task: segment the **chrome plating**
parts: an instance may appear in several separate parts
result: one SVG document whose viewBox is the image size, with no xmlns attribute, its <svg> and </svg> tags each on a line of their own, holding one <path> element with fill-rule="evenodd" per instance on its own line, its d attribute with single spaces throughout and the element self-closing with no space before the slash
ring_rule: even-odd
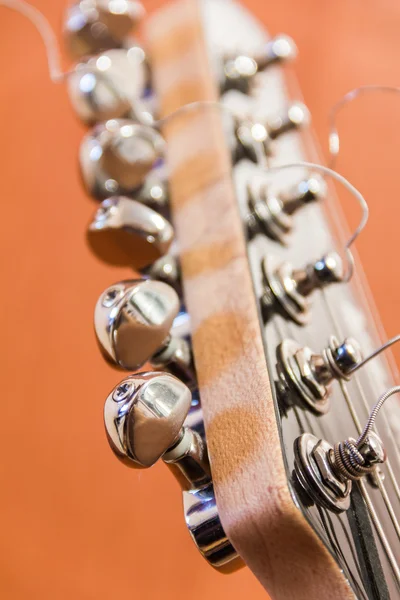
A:
<svg viewBox="0 0 400 600">
<path fill-rule="evenodd" d="M 91 247 L 100 258 L 113 265 L 125 265 L 140 269 L 152 264 L 167 253 L 174 239 L 174 232 L 172 226 L 165 218 L 149 207 L 136 201 L 120 196 L 110 198 L 102 202 L 89 226 L 87 235 Z"/>
<path fill-rule="evenodd" d="M 131 370 L 137 370 L 158 351 L 166 346 L 169 340 L 169 335 L 173 322 L 179 311 L 180 305 L 179 299 L 175 291 L 165 283 L 152 280 L 132 280 L 118 283 L 108 288 L 100 297 L 96 305 L 94 322 L 96 334 L 101 348 L 107 359 L 124 369 Z"/>
<path fill-rule="evenodd" d="M 249 214 L 247 218 L 247 224 L 250 235 L 263 234 L 283 244 L 287 244 L 288 236 L 294 227 L 292 215 L 304 206 L 310 202 L 319 200 L 325 197 L 326 193 L 326 185 L 322 177 L 315 175 L 307 179 L 302 181 L 289 191 L 278 195 L 271 195 L 265 183 L 256 189 L 249 184 L 247 188 L 248 194 Z"/>
<path fill-rule="evenodd" d="M 307 433 L 297 438 L 294 443 L 295 463 L 295 475 L 302 488 L 307 495 L 310 505 L 316 504 L 336 513 L 340 513 L 347 510 L 350 506 L 350 495 L 352 484 L 349 480 L 344 482 L 340 480 L 333 470 L 328 458 L 329 453 L 333 452 L 333 448 L 329 443 L 324 440 L 319 440 L 314 435 Z"/>
<path fill-rule="evenodd" d="M 148 361 L 156 368 L 162 368 L 179 377 L 192 389 L 196 389 L 196 383 L 190 347 L 187 340 L 170 335 L 174 320 L 180 311 L 180 301 L 176 291 L 164 282 L 147 279 L 120 282 L 109 288 L 101 295 L 96 305 L 94 322 L 96 335 L 105 358 L 120 368 L 135 371 Z"/>
<path fill-rule="evenodd" d="M 84 137 L 80 150 L 80 164 L 83 181 L 88 192 L 93 196 L 99 198 L 106 198 L 112 195 L 128 195 L 139 194 L 140 200 L 140 190 L 146 183 L 146 178 L 150 175 L 154 178 L 154 169 L 163 157 L 165 149 L 165 143 L 161 135 L 151 127 L 134 123 L 127 119 L 111 119 L 94 127 L 91 132 Z"/>
<path fill-rule="evenodd" d="M 251 55 L 246 55 L 242 54 L 234 56 L 224 56 L 222 71 L 219 77 L 221 91 L 225 92 L 231 89 L 237 89 L 246 94 L 250 92 L 252 82 L 257 73 L 266 69 L 273 65 L 284 63 L 295 59 L 297 55 L 297 48 L 292 38 L 284 34 L 280 34 L 270 40 L 258 51 Z"/>
<path fill-rule="evenodd" d="M 353 369 L 362 361 L 362 355 L 358 343 L 349 337 L 340 345 L 333 335 L 330 341 L 330 345 L 319 354 L 308 347 L 302 347 L 293 340 L 285 339 L 277 348 L 276 352 L 279 394 L 283 409 L 287 410 L 292 404 L 296 404 L 318 416 L 326 413 L 330 407 L 331 386 L 334 380 L 349 380 Z"/>
<path fill-rule="evenodd" d="M 191 405 L 192 397 L 188 388 L 179 380 L 171 375 L 160 373 L 140 373 L 126 378 L 111 392 L 106 400 L 104 412 L 106 432 L 111 448 L 118 458 L 129 466 L 137 468 L 147 468 L 153 466 L 161 457 L 173 472 L 182 486 L 186 524 L 193 539 L 204 558 L 214 567 L 221 567 L 239 557 L 224 532 L 218 513 L 212 482 L 205 441 L 199 433 L 183 425 Z"/>
<path fill-rule="evenodd" d="M 82 0 L 71 5 L 65 13 L 64 26 L 64 35 L 68 49 L 74 57 L 80 57 L 95 53 L 105 49 L 116 48 L 123 45 L 128 35 L 136 30 L 145 13 L 142 3 L 135 0 Z"/>
<path fill-rule="evenodd" d="M 269 319 L 273 312 L 278 312 L 287 319 L 291 320 L 300 325 L 306 325 L 310 318 L 310 303 L 307 297 L 315 290 L 323 288 L 332 283 L 341 282 L 344 274 L 342 260 L 336 252 L 331 252 L 315 262 L 309 264 L 303 269 L 295 269 L 291 263 L 287 262 L 280 263 L 271 256 L 264 257 L 261 264 L 264 284 L 264 293 L 261 299 L 261 303 L 264 319 Z"/>
<path fill-rule="evenodd" d="M 84 123 L 89 124 L 116 118 L 129 118 L 142 124 L 151 124 L 153 120 L 151 98 L 147 97 L 149 89 L 149 70 L 143 49 L 136 45 L 126 49 L 113 49 L 89 58 L 84 62 L 78 64 L 68 78 L 68 88 L 70 99 L 74 109 L 78 116 Z"/>
<path fill-rule="evenodd" d="M 258 162 L 258 155 L 257 148 L 261 145 L 266 155 L 271 156 L 274 152 L 274 142 L 283 135 L 292 131 L 301 129 L 309 124 L 310 120 L 310 113 L 306 106 L 302 103 L 298 102 L 294 102 L 285 110 L 281 113 L 263 123 L 251 121 L 251 118 L 245 118 L 241 116 L 234 117 L 229 115 L 224 116 L 224 120 L 227 139 L 230 146 L 233 162 L 236 162 L 242 158 L 248 158 L 254 162 Z"/>
</svg>

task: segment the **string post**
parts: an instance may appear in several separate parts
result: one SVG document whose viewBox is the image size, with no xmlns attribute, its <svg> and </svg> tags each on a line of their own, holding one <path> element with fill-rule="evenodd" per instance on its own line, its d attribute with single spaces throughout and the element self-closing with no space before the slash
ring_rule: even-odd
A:
<svg viewBox="0 0 400 600">
<path fill-rule="evenodd" d="M 352 483 L 375 473 L 377 466 L 384 463 L 388 458 L 382 441 L 373 429 L 376 418 L 386 400 L 393 395 L 400 392 L 400 386 L 396 386 L 383 393 L 372 409 L 363 431 L 357 440 L 349 438 L 332 446 L 325 440 L 318 439 L 314 435 L 306 433 L 298 437 L 294 442 L 295 462 L 295 475 L 297 483 L 301 485 L 311 504 L 315 504 L 337 513 L 343 512 L 349 508 Z"/>
</svg>

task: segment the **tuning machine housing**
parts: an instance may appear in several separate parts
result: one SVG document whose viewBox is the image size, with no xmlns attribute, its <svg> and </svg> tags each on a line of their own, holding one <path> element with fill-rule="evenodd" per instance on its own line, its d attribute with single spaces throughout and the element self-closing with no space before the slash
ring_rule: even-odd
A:
<svg viewBox="0 0 400 600">
<path fill-rule="evenodd" d="M 80 150 L 80 163 L 83 180 L 88 192 L 96 198 L 106 198 L 112 195 L 121 195 L 129 196 L 135 194 L 135 199 L 151 204 L 155 197 L 161 204 L 166 196 L 166 185 L 164 176 L 157 177 L 155 171 L 161 166 L 165 150 L 165 142 L 162 136 L 152 127 L 135 123 L 127 119 L 112 119 L 95 126 L 91 132 L 83 139 Z M 151 177 L 150 181 L 146 180 Z"/>
<path fill-rule="evenodd" d="M 252 54 L 248 55 L 243 54 L 232 56 L 225 56 L 222 63 L 222 71 L 220 77 L 220 86 L 222 93 L 232 89 L 235 89 L 247 94 L 250 90 L 252 82 L 256 74 L 267 69 L 271 66 L 284 63 L 295 59 L 297 55 L 297 48 L 291 37 L 281 34 L 270 40 L 259 50 Z"/>
<path fill-rule="evenodd" d="M 145 12 L 143 5 L 135 0 L 81 0 L 74 3 L 67 9 L 64 20 L 64 35 L 69 52 L 75 57 L 83 57 L 106 49 L 117 48 L 124 44 L 128 35 L 134 33 L 144 16 Z"/>
<path fill-rule="evenodd" d="M 318 201 L 326 196 L 326 185 L 324 179 L 318 175 L 313 175 L 303 180 L 287 192 L 282 192 L 278 194 L 270 194 L 267 183 L 264 183 L 256 188 L 249 184 L 247 189 L 249 213 L 246 219 L 247 228 L 251 237 L 257 234 L 262 234 L 285 245 L 288 237 L 293 228 L 293 215 L 304 206 L 311 202 Z"/>
<path fill-rule="evenodd" d="M 223 529 L 217 510 L 205 440 L 200 434 L 185 425 L 185 420 L 191 405 L 192 397 L 190 390 L 177 378 L 165 373 L 139 373 L 122 380 L 107 397 L 104 410 L 105 426 L 110 446 L 117 457 L 130 467 L 139 468 L 149 468 L 161 458 L 173 472 L 182 487 L 183 493 L 185 520 L 189 531 L 200 552 L 212 566 L 220 568 L 238 558 Z"/>
<path fill-rule="evenodd" d="M 177 376 L 194 390 L 196 386 L 192 355 L 189 344 L 185 339 L 170 334 L 175 320 L 180 310 L 180 300 L 175 290 L 164 282 L 148 279 L 124 281 L 109 287 L 100 297 L 96 305 L 94 318 L 95 332 L 101 349 L 106 359 L 120 368 L 135 371 L 149 361 L 154 368 L 166 370 Z"/>
<path fill-rule="evenodd" d="M 174 238 L 174 232 L 170 223 L 161 215 L 148 206 L 134 200 L 124 197 L 112 197 L 102 202 L 88 228 L 87 236 L 90 246 L 101 259 L 113 265 L 125 265 L 140 269 L 151 265 L 166 254 L 170 248 Z"/>
<path fill-rule="evenodd" d="M 342 258 L 335 252 L 330 252 L 315 262 L 307 265 L 302 269 L 297 269 L 289 262 L 279 262 L 271 256 L 263 258 L 261 266 L 264 285 L 264 291 L 260 300 L 263 317 L 266 321 L 275 313 L 279 313 L 286 319 L 292 320 L 299 325 L 305 325 L 310 319 L 310 303 L 308 296 L 317 289 L 322 289 L 333 283 L 343 282 L 344 272 Z"/>
<path fill-rule="evenodd" d="M 75 111 L 80 119 L 87 124 L 93 124 L 97 122 L 115 118 L 129 118 L 140 123 L 149 124 L 153 123 L 153 100 L 150 90 L 150 72 L 144 51 L 139 45 L 132 45 L 128 48 L 107 50 L 100 54 L 88 58 L 83 62 L 78 63 L 68 78 L 68 89 L 71 102 Z"/>
</svg>

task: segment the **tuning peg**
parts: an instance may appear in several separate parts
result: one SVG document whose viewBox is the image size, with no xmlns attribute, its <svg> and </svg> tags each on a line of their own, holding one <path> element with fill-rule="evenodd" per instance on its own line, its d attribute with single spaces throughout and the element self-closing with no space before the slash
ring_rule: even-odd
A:
<svg viewBox="0 0 400 600">
<path fill-rule="evenodd" d="M 302 347 L 293 340 L 287 338 L 278 346 L 276 350 L 279 400 L 285 412 L 288 408 L 294 404 L 317 415 L 325 414 L 330 409 L 330 399 L 332 384 L 335 380 L 350 380 L 352 373 L 362 361 L 362 355 L 360 347 L 357 341 L 351 338 L 347 338 L 340 344 L 333 335 L 328 346 L 320 353 L 315 352 L 308 347 Z"/>
<path fill-rule="evenodd" d="M 247 187 L 249 208 L 250 212 L 246 220 L 248 230 L 251 236 L 260 233 L 284 244 L 288 235 L 291 231 L 293 227 L 293 222 L 292 215 L 308 203 L 319 200 L 326 195 L 326 185 L 324 179 L 318 175 L 313 175 L 309 178 L 304 180 L 299 183 L 287 193 L 281 193 L 278 195 L 270 194 L 266 182 L 256 189 L 249 185 Z"/>
<path fill-rule="evenodd" d="M 152 209 L 134 200 L 124 197 L 112 197 L 102 202 L 88 228 L 88 240 L 91 247 L 101 259 L 114 265 L 127 265 L 139 269 L 148 266 L 167 253 L 173 240 L 174 234 L 171 224 L 162 216 Z"/>
<path fill-rule="evenodd" d="M 109 119 L 126 117 L 145 124 L 153 123 L 151 102 L 149 98 L 150 81 L 149 70 L 144 51 L 138 46 L 133 46 L 127 49 L 113 49 L 89 58 L 84 62 L 79 63 L 69 75 L 68 80 L 68 89 L 71 102 L 78 116 L 84 123 L 91 124 Z"/>
<path fill-rule="evenodd" d="M 365 477 L 376 475 L 376 466 L 385 462 L 387 457 L 384 445 L 379 436 L 372 430 L 377 416 L 385 401 L 394 394 L 400 392 L 400 386 L 395 386 L 382 394 L 372 409 L 367 422 L 357 440 L 350 437 L 332 446 L 327 440 L 320 439 L 309 433 L 304 433 L 294 441 L 294 453 L 295 481 L 305 493 L 303 500 L 309 506 L 315 504 L 337 513 L 345 512 L 350 506 L 350 495 L 352 488 L 352 483 Z"/>
<path fill-rule="evenodd" d="M 231 149 L 235 163 L 242 158 L 247 158 L 258 163 L 258 154 L 256 150 L 256 146 L 261 144 L 266 155 L 269 156 L 274 153 L 274 141 L 283 135 L 294 130 L 300 129 L 308 125 L 310 121 L 310 114 L 306 106 L 299 102 L 294 102 L 282 113 L 268 120 L 264 123 L 256 122 L 238 117 L 232 117 L 230 127 L 233 128 L 234 135 L 230 134 L 229 139 L 235 141 Z"/>
<path fill-rule="evenodd" d="M 400 334 L 387 341 L 364 358 L 359 342 L 352 338 L 347 338 L 341 343 L 332 335 L 328 346 L 319 353 L 312 350 L 308 347 L 302 347 L 293 340 L 285 338 L 276 350 L 278 382 L 277 386 L 282 408 L 285 412 L 294 404 L 317 415 L 325 414 L 328 410 L 333 381 L 349 381 L 355 372 L 388 348 L 400 341 Z"/>
<path fill-rule="evenodd" d="M 253 79 L 258 72 L 268 69 L 270 66 L 290 61 L 296 58 L 297 54 L 297 48 L 292 38 L 284 34 L 280 34 L 269 41 L 258 51 L 251 55 L 238 55 L 225 57 L 223 64 L 223 71 L 221 75 L 220 85 L 222 93 L 232 89 L 237 89 L 244 93 L 248 93 Z"/>
<path fill-rule="evenodd" d="M 180 310 L 179 297 L 173 288 L 162 282 L 148 279 L 124 281 L 111 286 L 100 296 L 95 309 L 94 323 L 96 335 L 103 354 L 109 361 L 121 368 L 134 371 L 149 361 L 154 368 L 161 368 L 173 373 L 194 389 L 195 383 L 190 347 L 185 339 L 169 335 L 174 321 Z"/>
<path fill-rule="evenodd" d="M 93 54 L 105 49 L 117 48 L 123 45 L 128 35 L 137 29 L 145 14 L 145 10 L 141 3 L 135 0 L 82 0 L 70 6 L 66 11 L 64 25 L 64 34 L 67 46 L 72 56 L 77 57 Z"/>
<path fill-rule="evenodd" d="M 131 375 L 118 384 L 106 399 L 104 414 L 106 431 L 110 445 L 115 454 L 128 466 L 139 468 L 147 468 L 153 466 L 161 457 L 168 464 L 179 468 L 185 479 L 184 489 L 202 486 L 211 479 L 206 447 L 200 435 L 188 427 L 183 426 L 191 406 L 192 396 L 188 387 L 177 378 L 169 374 L 156 372 Z"/>
<path fill-rule="evenodd" d="M 274 312 L 278 312 L 287 319 L 292 320 L 299 325 L 303 325 L 308 322 L 310 315 L 310 304 L 308 297 L 314 290 L 324 288 L 333 283 L 344 281 L 344 270 L 342 258 L 335 252 L 330 252 L 315 262 L 307 265 L 302 269 L 295 269 L 291 263 L 287 262 L 278 263 L 271 257 L 265 257 L 261 265 L 264 283 L 264 292 L 261 298 L 261 305 L 263 314 L 266 321 Z"/>
<path fill-rule="evenodd" d="M 192 538 L 203 557 L 213 566 L 219 568 L 237 559 L 238 555 L 226 535 L 221 523 L 215 499 L 206 445 L 203 437 L 185 423 L 192 399 L 191 391 L 178 379 L 169 374 L 152 372 L 131 375 L 119 383 L 107 397 L 104 410 L 105 427 L 109 443 L 116 456 L 128 466 L 135 468 L 150 468 L 161 458 L 173 473 L 182 487 L 185 522 Z M 237 562 L 230 569 L 238 568 L 241 564 Z"/>
<path fill-rule="evenodd" d="M 191 406 L 191 393 L 188 387 L 175 377 L 164 373 L 151 372 L 131 375 L 118 384 L 108 396 L 105 405 L 105 422 L 106 430 L 111 447 L 117 456 L 130 466 L 137 467 L 149 467 L 156 463 L 161 457 L 183 437 L 182 427 Z"/>
<path fill-rule="evenodd" d="M 157 165 L 164 155 L 165 143 L 162 137 L 156 130 L 149 126 L 134 123 L 125 119 L 112 119 L 96 126 L 83 140 L 80 151 L 80 163 L 83 180 L 87 189 L 93 196 L 103 198 L 112 195 L 130 195 L 139 191 L 145 182 L 146 178 Z"/>
</svg>

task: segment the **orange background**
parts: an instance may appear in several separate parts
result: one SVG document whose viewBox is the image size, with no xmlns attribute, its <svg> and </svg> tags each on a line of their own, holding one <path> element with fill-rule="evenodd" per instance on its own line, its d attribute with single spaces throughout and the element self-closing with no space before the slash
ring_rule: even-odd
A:
<svg viewBox="0 0 400 600">
<path fill-rule="evenodd" d="M 104 397 L 121 376 L 102 362 L 91 327 L 94 302 L 104 287 L 130 273 L 101 263 L 89 252 L 83 237 L 96 204 L 85 195 L 78 176 L 77 153 L 84 130 L 72 112 L 64 85 L 50 84 L 43 45 L 33 27 L 20 16 L 0 6 L 1 122 L 0 164 L 2 197 L 0 241 L 3 277 L 1 304 L 3 342 L 2 349 L 1 485 L 0 596 L 8 600 L 37 599 L 100 600 L 120 597 L 146 599 L 265 598 L 262 588 L 247 570 L 226 577 L 212 571 L 198 555 L 183 524 L 179 489 L 163 465 L 141 473 L 124 468 L 110 453 L 103 430 L 102 411 Z M 269 1 L 247 0 L 247 4 L 273 33 L 286 32 L 294 37 L 301 52 L 294 68 L 311 111 L 318 138 L 326 150 L 327 113 L 331 104 L 352 87 L 368 83 L 399 84 L 400 30 L 400 6 L 396 1 L 336 0 Z M 399 166 L 400 98 L 384 95 L 365 98 L 348 108 L 341 118 L 342 152 L 337 168 L 365 193 L 371 207 L 371 221 L 357 245 L 388 334 L 398 333 L 400 291 L 398 281 Z M 64 1 L 32 0 L 59 33 Z"/>
</svg>

